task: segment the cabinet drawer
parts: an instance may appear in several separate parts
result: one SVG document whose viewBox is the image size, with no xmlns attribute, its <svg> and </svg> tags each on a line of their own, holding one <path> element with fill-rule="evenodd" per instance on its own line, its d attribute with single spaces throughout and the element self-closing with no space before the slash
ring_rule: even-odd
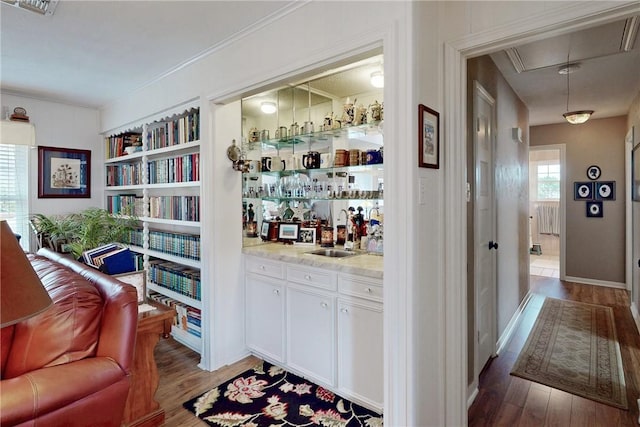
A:
<svg viewBox="0 0 640 427">
<path fill-rule="evenodd" d="M 374 279 L 366 279 L 353 276 L 340 275 L 338 278 L 338 291 L 342 294 L 350 296 L 358 297 L 381 302 L 383 301 L 383 291 L 382 282 Z"/>
<path fill-rule="evenodd" d="M 332 291 L 336 291 L 336 274 L 333 272 L 308 268 L 293 266 L 287 266 L 287 280 L 289 281 L 312 286 Z"/>
<path fill-rule="evenodd" d="M 280 279 L 284 279 L 284 269 L 282 263 L 276 261 L 266 260 L 262 258 L 246 257 L 246 271 L 274 278 Z"/>
</svg>

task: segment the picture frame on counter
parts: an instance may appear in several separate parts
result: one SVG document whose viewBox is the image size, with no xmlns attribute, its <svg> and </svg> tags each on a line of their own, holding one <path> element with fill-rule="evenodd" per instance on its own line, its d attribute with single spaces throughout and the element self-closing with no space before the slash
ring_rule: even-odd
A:
<svg viewBox="0 0 640 427">
<path fill-rule="evenodd" d="M 42 146 L 38 146 L 38 198 L 91 198 L 91 150 L 86 150 Z"/>
<path fill-rule="evenodd" d="M 440 138 L 439 125 L 439 113 L 436 111 L 422 104 L 419 104 L 419 112 L 418 116 L 419 120 L 419 138 L 418 143 L 419 167 L 439 169 L 439 151 L 440 146 L 439 142 Z"/>
<path fill-rule="evenodd" d="M 299 223 L 283 223 L 285 222 L 279 224 L 278 239 L 281 241 L 288 243 L 292 243 L 297 241 L 299 237 L 300 225 Z"/>
<path fill-rule="evenodd" d="M 260 238 L 261 236 L 262 240 L 268 240 L 269 238 L 269 222 L 265 221 L 263 221 L 261 227 Z"/>
<path fill-rule="evenodd" d="M 301 227 L 299 231 L 299 237 L 295 244 L 300 245 L 312 246 L 316 244 L 316 228 L 311 228 Z"/>
</svg>

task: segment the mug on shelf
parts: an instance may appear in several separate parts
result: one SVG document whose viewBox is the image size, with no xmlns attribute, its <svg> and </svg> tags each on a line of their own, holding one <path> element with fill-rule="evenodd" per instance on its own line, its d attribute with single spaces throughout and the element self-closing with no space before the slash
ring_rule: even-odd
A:
<svg viewBox="0 0 640 427">
<path fill-rule="evenodd" d="M 264 171 L 270 171 L 271 169 L 271 157 L 266 157 L 266 156 L 261 158 L 261 170 Z"/>
<path fill-rule="evenodd" d="M 382 151 L 370 149 L 366 151 L 366 164 L 378 164 L 383 163 Z"/>
<path fill-rule="evenodd" d="M 321 154 L 320 155 L 320 168 L 330 168 L 332 165 L 332 154 L 330 153 L 323 153 Z"/>
<path fill-rule="evenodd" d="M 303 154 L 302 158 L 302 162 L 303 166 L 307 169 L 316 169 L 320 167 L 321 158 L 320 157 L 320 153 L 316 151 L 310 151 L 305 154 Z"/>
<path fill-rule="evenodd" d="M 280 171 L 285 170 L 285 161 L 280 158 L 282 157 L 277 156 L 273 156 L 268 160 L 269 166 L 269 170 L 272 171 Z"/>
<path fill-rule="evenodd" d="M 347 166 L 348 164 L 348 151 L 345 149 L 337 149 L 335 150 L 334 161 L 334 166 L 338 167 Z"/>
<path fill-rule="evenodd" d="M 348 165 L 352 166 L 360 164 L 361 158 L 360 150 L 358 149 L 351 149 L 350 148 L 349 153 Z"/>
</svg>

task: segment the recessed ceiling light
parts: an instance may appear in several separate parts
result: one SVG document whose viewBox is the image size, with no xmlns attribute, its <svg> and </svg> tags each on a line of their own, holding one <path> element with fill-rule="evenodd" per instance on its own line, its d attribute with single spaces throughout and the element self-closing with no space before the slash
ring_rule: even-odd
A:
<svg viewBox="0 0 640 427">
<path fill-rule="evenodd" d="M 370 81 L 372 85 L 373 86 L 377 88 L 383 88 L 384 86 L 384 75 L 382 71 L 377 71 L 370 74 Z"/>
<path fill-rule="evenodd" d="M 261 111 L 266 114 L 272 114 L 276 112 L 277 108 L 275 103 L 273 102 L 262 102 L 261 105 Z"/>
</svg>

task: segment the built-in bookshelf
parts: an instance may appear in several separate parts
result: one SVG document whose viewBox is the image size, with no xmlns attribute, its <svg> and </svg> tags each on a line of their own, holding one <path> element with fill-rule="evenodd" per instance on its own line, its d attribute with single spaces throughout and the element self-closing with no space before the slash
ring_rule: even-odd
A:
<svg viewBox="0 0 640 427">
<path fill-rule="evenodd" d="M 200 175 L 200 120 L 198 108 L 190 108 L 169 116 L 105 137 L 105 175 L 106 209 L 114 215 L 135 216 L 140 222 L 139 229 L 131 231 L 126 242 L 141 259 L 138 263 L 147 271 L 147 286 L 149 298 L 174 308 L 177 313 L 172 332 L 174 338 L 196 351 L 202 352 L 202 337 L 201 314 L 202 307 L 201 270 L 200 202 L 201 198 Z"/>
</svg>

